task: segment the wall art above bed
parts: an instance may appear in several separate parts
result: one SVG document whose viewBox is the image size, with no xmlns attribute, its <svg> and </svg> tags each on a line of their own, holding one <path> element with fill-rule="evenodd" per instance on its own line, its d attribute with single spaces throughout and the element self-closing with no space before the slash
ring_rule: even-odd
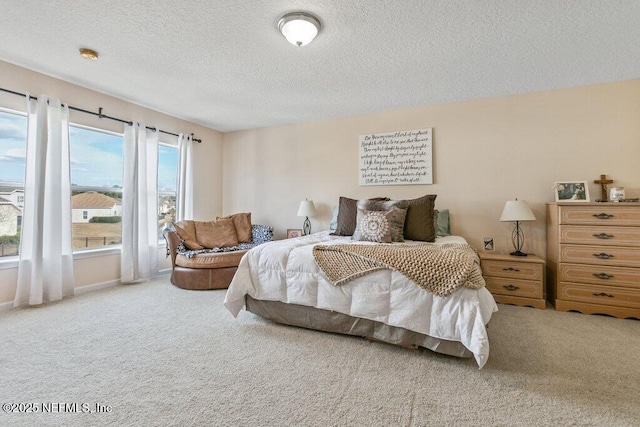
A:
<svg viewBox="0 0 640 427">
<path fill-rule="evenodd" d="M 409 130 L 363 135 L 359 135 L 359 145 L 360 161 L 359 168 L 360 186 L 385 185 L 433 184 L 432 163 L 432 128 Z"/>
</svg>

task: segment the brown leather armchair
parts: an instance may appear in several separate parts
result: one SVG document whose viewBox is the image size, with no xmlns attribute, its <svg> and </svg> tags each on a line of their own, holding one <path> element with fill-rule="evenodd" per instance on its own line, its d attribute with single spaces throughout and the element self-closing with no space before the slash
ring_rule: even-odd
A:
<svg viewBox="0 0 640 427">
<path fill-rule="evenodd" d="M 190 257 L 178 252 L 178 248 L 181 242 L 180 238 L 174 230 L 168 229 L 164 233 L 167 244 L 168 252 L 171 257 L 172 268 L 171 279 L 172 284 L 183 289 L 198 290 L 227 289 L 234 276 L 241 258 L 249 249 L 241 249 L 224 252 L 210 252 L 198 253 Z M 249 247 L 271 241 L 273 237 L 273 228 L 262 225 L 252 225 L 252 243 Z"/>
<path fill-rule="evenodd" d="M 177 250 L 180 243 L 180 239 L 176 232 L 168 229 L 165 233 L 172 264 L 171 283 L 176 286 L 185 289 L 196 290 L 227 289 L 236 271 L 241 258 L 248 251 L 244 250 L 196 255 L 192 258 L 188 258 L 178 253 Z"/>
</svg>

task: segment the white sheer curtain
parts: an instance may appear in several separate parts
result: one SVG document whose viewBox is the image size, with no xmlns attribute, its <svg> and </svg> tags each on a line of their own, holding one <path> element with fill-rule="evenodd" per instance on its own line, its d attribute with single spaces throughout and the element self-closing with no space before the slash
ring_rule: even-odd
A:
<svg viewBox="0 0 640 427">
<path fill-rule="evenodd" d="M 14 303 L 15 307 L 40 304 L 44 302 L 55 301 L 74 294 L 73 259 L 73 251 L 71 241 L 71 208 L 68 107 L 61 104 L 58 99 L 49 99 L 44 95 L 40 95 L 36 102 L 27 94 L 28 128 L 27 138 L 25 188 L 17 288 Z"/>
<path fill-rule="evenodd" d="M 157 200 L 157 171 L 159 135 L 157 131 L 150 131 L 142 124 L 134 123 L 131 125 L 125 124 L 124 135 L 124 174 L 123 197 L 121 271 L 121 283 L 128 283 L 146 279 L 155 275 L 158 270 L 158 223 Z"/>
<path fill-rule="evenodd" d="M 179 160 L 178 171 L 178 184 L 176 206 L 176 221 L 180 221 L 189 219 L 193 219 L 193 158 L 192 137 L 180 133 L 178 137 Z"/>
</svg>

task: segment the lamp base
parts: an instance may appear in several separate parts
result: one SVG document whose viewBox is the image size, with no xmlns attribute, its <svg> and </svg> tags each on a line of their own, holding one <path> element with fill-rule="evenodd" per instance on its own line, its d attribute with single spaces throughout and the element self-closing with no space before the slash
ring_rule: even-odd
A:
<svg viewBox="0 0 640 427">
<path fill-rule="evenodd" d="M 529 255 L 525 253 L 520 251 L 521 250 L 517 250 L 515 251 L 510 253 L 511 256 L 514 256 L 525 257 Z"/>
<path fill-rule="evenodd" d="M 310 221 L 308 217 L 307 216 L 303 224 L 303 235 L 309 235 L 311 231 L 311 225 Z"/>
</svg>

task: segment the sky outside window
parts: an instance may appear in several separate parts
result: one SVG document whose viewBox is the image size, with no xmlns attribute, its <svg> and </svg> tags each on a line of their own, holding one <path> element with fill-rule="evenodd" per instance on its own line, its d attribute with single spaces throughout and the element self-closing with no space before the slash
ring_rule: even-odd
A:
<svg viewBox="0 0 640 427">
<path fill-rule="evenodd" d="M 158 192 L 170 192 L 175 193 L 177 188 L 178 153 L 177 147 L 161 144 L 158 150 Z"/>
<path fill-rule="evenodd" d="M 19 115 L 0 111 L 0 182 L 24 182 L 25 176 L 25 162 L 27 127 L 27 120 L 26 116 Z"/>
<path fill-rule="evenodd" d="M 71 180 L 72 186 L 83 186 L 109 188 L 122 187 L 123 179 L 123 137 L 90 129 L 70 126 L 70 148 Z"/>
<path fill-rule="evenodd" d="M 70 126 L 70 146 L 71 180 L 72 184 L 78 186 L 101 187 L 106 188 L 123 187 L 123 136 L 116 135 L 80 127 Z M 26 116 L 0 111 L 0 181 L 7 182 L 23 182 L 25 174 L 27 123 Z M 158 151 L 158 183 L 159 191 L 168 192 L 175 192 L 177 187 L 178 150 L 174 146 L 160 145 Z"/>
</svg>

